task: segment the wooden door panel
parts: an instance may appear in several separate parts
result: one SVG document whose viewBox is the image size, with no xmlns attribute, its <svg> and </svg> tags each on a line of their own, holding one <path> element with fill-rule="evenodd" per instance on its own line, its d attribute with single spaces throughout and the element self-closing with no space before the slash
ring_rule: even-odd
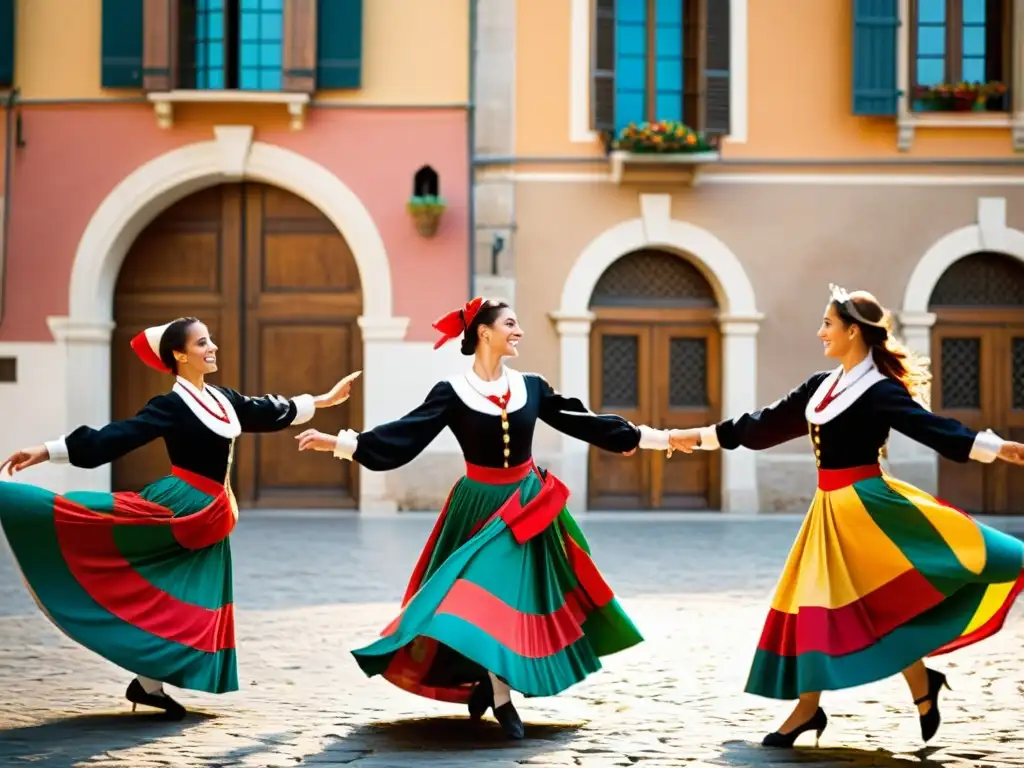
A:
<svg viewBox="0 0 1024 768">
<path fill-rule="evenodd" d="M 719 337 L 716 328 L 708 325 L 662 325 L 654 328 L 653 362 L 654 424 L 663 429 L 702 427 L 717 422 L 719 413 L 720 371 Z M 718 507 L 718 478 L 719 452 L 697 452 L 689 455 L 677 454 L 669 461 L 661 451 L 647 454 L 652 464 L 651 506 L 658 509 L 705 509 Z"/>
<path fill-rule="evenodd" d="M 285 191 L 253 183 L 245 188 L 245 382 L 247 391 L 288 395 L 325 391 L 344 375 L 361 366 L 360 336 L 356 321 L 361 311 L 361 297 L 354 259 L 344 238 L 319 210 Z M 349 462 L 318 462 L 297 452 L 294 439 L 295 429 L 276 435 L 246 436 L 237 444 L 240 498 L 260 506 L 342 507 L 356 505 L 358 468 Z M 315 428 L 334 433 L 343 428 L 360 429 L 361 395 L 357 386 L 355 396 L 345 405 L 318 414 Z"/>
<path fill-rule="evenodd" d="M 994 420 L 986 425 L 1005 439 L 1024 443 L 1024 325 L 1009 325 L 999 330 L 994 357 L 998 366 L 995 372 L 996 382 L 996 398 Z M 995 497 L 992 511 L 998 514 L 1021 514 L 1024 510 L 1024 473 L 1018 468 L 998 460 L 987 467 L 992 479 Z"/>
<path fill-rule="evenodd" d="M 611 323 L 595 323 L 591 336 L 591 367 L 592 411 L 607 413 L 616 413 L 636 424 L 649 424 L 651 420 L 650 352 L 651 336 L 650 326 L 640 324 Z M 593 509 L 633 509 L 648 507 L 650 463 L 641 452 L 627 457 L 591 448 L 589 464 L 589 493 L 588 506 Z"/>
<path fill-rule="evenodd" d="M 230 237 L 232 223 L 236 231 L 240 217 L 240 195 L 234 187 L 215 187 L 191 196 L 169 208 L 141 234 L 131 248 L 120 273 L 115 294 L 115 329 L 112 339 L 112 418 L 118 420 L 132 417 L 155 395 L 167 392 L 174 383 L 170 376 L 156 372 L 141 363 L 130 348 L 130 340 L 143 329 L 184 316 L 198 316 L 208 327 L 219 348 L 219 371 L 209 377 L 209 382 L 239 388 L 239 263 L 238 236 Z M 163 441 L 157 441 L 113 463 L 111 484 L 115 490 L 138 490 L 168 472 L 169 465 Z"/>
<path fill-rule="evenodd" d="M 258 392 L 298 394 L 304 392 L 319 393 L 328 389 L 353 368 L 355 341 L 350 324 L 332 325 L 265 323 L 253 330 L 260 335 L 261 366 Z M 309 425 L 304 425 L 277 433 L 254 436 L 258 479 L 257 493 L 259 504 L 270 504 L 283 497 L 293 502 L 299 496 L 325 496 L 324 501 L 332 506 L 353 501 L 353 466 L 350 462 L 316 461 L 314 457 L 298 453 L 294 436 Z M 342 405 L 317 412 L 315 428 L 334 435 L 352 424 L 352 413 L 355 405 L 351 399 Z"/>
<path fill-rule="evenodd" d="M 936 383 L 933 388 L 933 407 L 936 413 L 957 419 L 976 431 L 990 427 L 996 414 L 994 368 L 998 364 L 995 346 L 996 330 L 989 326 L 967 325 L 936 326 L 933 336 L 933 363 Z M 990 466 L 977 462 L 957 463 L 939 457 L 939 497 L 968 512 L 980 513 L 992 509 L 992 488 L 988 478 Z"/>
</svg>

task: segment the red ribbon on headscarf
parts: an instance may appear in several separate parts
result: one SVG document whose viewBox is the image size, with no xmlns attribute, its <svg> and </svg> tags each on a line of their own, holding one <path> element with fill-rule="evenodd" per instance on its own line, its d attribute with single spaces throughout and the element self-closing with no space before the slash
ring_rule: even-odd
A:
<svg viewBox="0 0 1024 768">
<path fill-rule="evenodd" d="M 468 328 L 484 303 L 484 297 L 476 297 L 467 303 L 461 308 L 448 313 L 433 323 L 432 327 L 441 333 L 442 337 L 435 343 L 434 350 L 438 349 L 449 341 L 462 335 Z"/>
</svg>

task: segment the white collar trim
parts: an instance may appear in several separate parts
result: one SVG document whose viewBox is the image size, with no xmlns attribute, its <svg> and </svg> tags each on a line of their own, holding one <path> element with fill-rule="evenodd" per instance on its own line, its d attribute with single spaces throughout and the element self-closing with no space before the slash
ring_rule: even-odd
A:
<svg viewBox="0 0 1024 768">
<path fill-rule="evenodd" d="M 821 425 L 830 421 L 845 411 L 854 403 L 872 386 L 885 378 L 884 374 L 878 371 L 870 354 L 865 360 L 855 366 L 844 376 L 844 370 L 841 365 L 831 372 L 822 382 L 810 398 L 805 409 L 805 418 L 809 423 Z M 814 411 L 837 381 L 838 396 L 819 412 Z"/>
<path fill-rule="evenodd" d="M 506 380 L 510 397 L 506 412 L 511 413 L 524 407 L 527 401 L 527 392 L 523 374 L 503 365 L 504 376 L 494 381 L 484 381 L 470 369 L 464 373 L 451 377 L 448 381 L 459 398 L 470 409 L 487 415 L 500 416 L 501 412 L 499 407 L 487 399 L 488 396 L 503 396 L 506 391 Z"/>
<path fill-rule="evenodd" d="M 205 427 L 218 436 L 229 439 L 237 438 L 241 433 L 241 428 L 239 420 L 235 411 L 229 400 L 212 385 L 206 385 L 201 392 L 185 379 L 178 377 L 171 391 L 178 396 Z M 218 405 L 222 406 L 227 415 L 228 423 L 219 420 L 206 411 L 195 398 L 204 402 L 215 412 L 219 411 Z"/>
</svg>

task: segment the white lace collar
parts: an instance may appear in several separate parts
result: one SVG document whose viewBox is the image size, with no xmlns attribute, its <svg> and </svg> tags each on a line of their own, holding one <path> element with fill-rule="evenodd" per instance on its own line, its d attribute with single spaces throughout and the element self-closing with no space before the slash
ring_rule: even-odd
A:
<svg viewBox="0 0 1024 768">
<path fill-rule="evenodd" d="M 805 418 L 812 424 L 825 424 L 846 410 L 855 402 L 872 386 L 886 377 L 877 368 L 870 353 L 865 359 L 845 373 L 841 364 L 824 379 L 810 398 L 805 410 Z M 833 394 L 836 398 L 819 411 L 815 410 L 824 400 L 834 384 L 836 388 Z"/>
<path fill-rule="evenodd" d="M 189 382 L 180 376 L 176 380 L 172 389 L 206 428 L 218 436 L 229 439 L 237 438 L 241 433 L 241 426 L 236 413 L 228 399 L 212 385 L 207 384 L 201 392 Z M 228 418 L 227 424 L 215 417 L 202 405 L 204 404 L 213 412 L 219 414 L 222 406 Z"/>
<path fill-rule="evenodd" d="M 452 377 L 448 380 L 459 398 L 471 409 L 481 413 L 498 416 L 501 412 L 500 408 L 487 398 L 491 396 L 501 397 L 509 391 L 510 397 L 506 412 L 510 413 L 520 409 L 526 404 L 527 396 L 524 377 L 521 373 L 502 365 L 503 376 L 493 381 L 484 381 L 471 369 Z"/>
</svg>

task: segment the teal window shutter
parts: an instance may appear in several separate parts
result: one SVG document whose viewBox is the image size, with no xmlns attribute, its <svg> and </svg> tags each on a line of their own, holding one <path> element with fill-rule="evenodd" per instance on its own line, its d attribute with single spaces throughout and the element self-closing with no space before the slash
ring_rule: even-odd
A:
<svg viewBox="0 0 1024 768">
<path fill-rule="evenodd" d="M 15 0 L 0 0 L 0 87 L 9 87 L 13 85 L 15 46 Z"/>
<path fill-rule="evenodd" d="M 101 86 L 109 88 L 141 88 L 143 83 L 143 0 L 102 0 L 102 21 Z"/>
<path fill-rule="evenodd" d="M 852 110 L 854 115 L 895 116 L 897 111 L 898 90 L 897 85 L 897 34 L 899 25 L 898 0 L 853 0 L 853 29 Z"/>
<path fill-rule="evenodd" d="M 318 0 L 317 13 L 317 89 L 356 88 L 361 86 L 362 64 L 363 11 L 363 0 Z"/>
</svg>

